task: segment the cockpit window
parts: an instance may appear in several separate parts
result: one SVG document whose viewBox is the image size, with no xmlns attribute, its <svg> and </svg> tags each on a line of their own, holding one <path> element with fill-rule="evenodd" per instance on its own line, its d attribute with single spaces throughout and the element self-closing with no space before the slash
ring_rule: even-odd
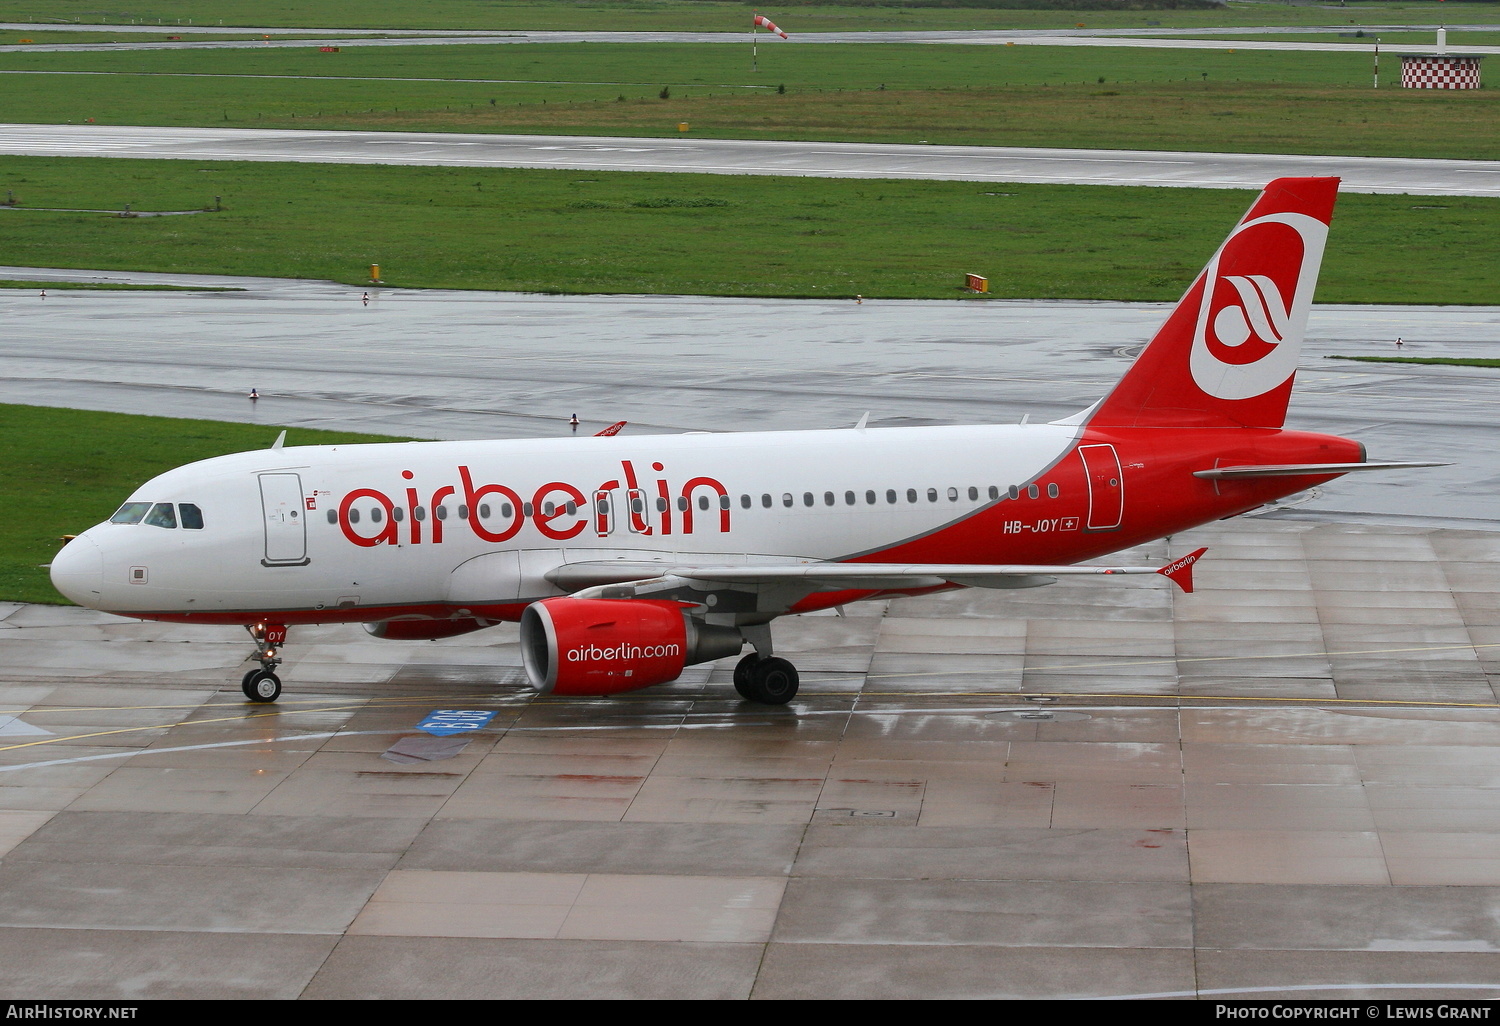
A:
<svg viewBox="0 0 1500 1026">
<path fill-rule="evenodd" d="M 197 530 L 203 529 L 203 518 L 200 508 L 194 504 L 186 503 L 178 503 L 181 525 L 184 529 Z"/>
<path fill-rule="evenodd" d="M 148 502 L 127 502 L 111 517 L 110 522 L 117 524 L 135 524 L 140 522 L 150 508 L 152 504 Z"/>
<path fill-rule="evenodd" d="M 145 518 L 144 523 L 151 526 L 173 529 L 177 528 L 177 521 L 173 505 L 169 503 L 156 503 Z"/>
</svg>

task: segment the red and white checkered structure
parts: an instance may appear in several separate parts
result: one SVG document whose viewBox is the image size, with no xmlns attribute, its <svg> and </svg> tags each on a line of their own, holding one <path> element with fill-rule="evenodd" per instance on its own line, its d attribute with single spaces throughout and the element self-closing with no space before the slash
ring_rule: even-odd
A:
<svg viewBox="0 0 1500 1026">
<path fill-rule="evenodd" d="M 1481 77 L 1480 64 L 1482 57 L 1478 55 L 1414 55 L 1402 54 L 1401 58 L 1401 84 L 1402 88 L 1425 89 L 1481 89 Z"/>
</svg>

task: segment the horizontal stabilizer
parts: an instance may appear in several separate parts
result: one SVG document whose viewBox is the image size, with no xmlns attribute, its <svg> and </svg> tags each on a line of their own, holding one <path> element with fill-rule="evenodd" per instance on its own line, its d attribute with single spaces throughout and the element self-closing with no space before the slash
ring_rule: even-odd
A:
<svg viewBox="0 0 1500 1026">
<path fill-rule="evenodd" d="M 1451 465 L 1446 463 L 1426 462 L 1367 462 L 1359 463 L 1301 464 L 1265 465 L 1222 467 L 1193 472 L 1194 477 L 1213 480 L 1306 476 L 1318 476 L 1363 471 L 1438 467 Z"/>
</svg>

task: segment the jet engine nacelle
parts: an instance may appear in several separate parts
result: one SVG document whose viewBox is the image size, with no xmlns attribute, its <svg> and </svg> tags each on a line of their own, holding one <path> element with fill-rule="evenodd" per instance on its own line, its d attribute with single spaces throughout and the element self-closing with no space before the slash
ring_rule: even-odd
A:
<svg viewBox="0 0 1500 1026">
<path fill-rule="evenodd" d="M 449 619 L 398 619 L 364 624 L 365 630 L 375 638 L 400 641 L 429 640 L 451 637 L 479 630 L 493 625 L 493 621 L 472 617 Z"/>
<path fill-rule="evenodd" d="M 565 695 L 607 695 L 667 682 L 679 676 L 684 666 L 737 654 L 743 646 L 743 638 L 736 628 L 702 624 L 688 616 L 682 603 L 634 599 L 579 599 L 562 597 L 537 601 L 524 610 L 519 628 L 524 665 L 532 686 L 542 693 Z"/>
</svg>

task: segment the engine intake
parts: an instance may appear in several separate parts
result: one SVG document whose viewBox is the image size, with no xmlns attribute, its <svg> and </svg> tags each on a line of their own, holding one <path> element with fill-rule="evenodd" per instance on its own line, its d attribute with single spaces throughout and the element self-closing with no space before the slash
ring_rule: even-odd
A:
<svg viewBox="0 0 1500 1026">
<path fill-rule="evenodd" d="M 702 624 L 688 616 L 682 603 L 667 601 L 623 599 L 579 599 L 563 597 L 542 600 L 528 606 L 521 616 L 520 635 L 523 660 L 530 683 L 540 692 L 563 695 L 608 695 L 674 680 L 685 666 L 738 654 L 744 641 L 736 628 Z"/>
</svg>

